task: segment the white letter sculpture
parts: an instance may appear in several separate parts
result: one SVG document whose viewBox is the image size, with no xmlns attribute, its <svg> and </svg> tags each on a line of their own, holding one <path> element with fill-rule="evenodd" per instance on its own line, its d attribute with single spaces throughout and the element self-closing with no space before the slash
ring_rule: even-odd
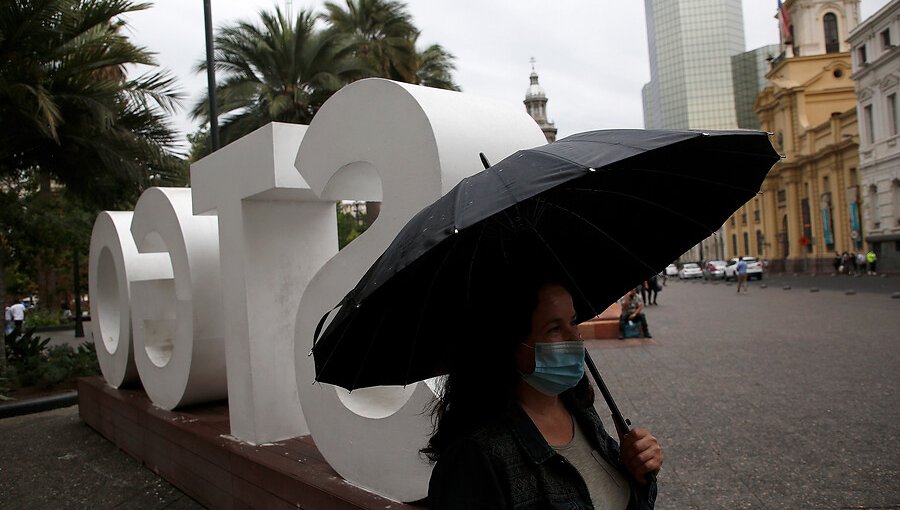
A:
<svg viewBox="0 0 900 510">
<path fill-rule="evenodd" d="M 139 380 L 133 352 L 130 286 L 131 281 L 164 278 L 171 278 L 171 265 L 166 254 L 139 254 L 129 230 L 133 213 L 121 211 L 105 211 L 98 215 L 92 231 L 89 261 L 89 291 L 91 298 L 92 330 L 101 371 L 108 383 L 115 388 Z"/>
<path fill-rule="evenodd" d="M 459 93 L 369 78 L 344 87 L 321 107 L 310 127 L 271 123 L 192 166 L 192 189 L 152 188 L 143 193 L 133 213 L 102 212 L 95 225 L 91 243 L 90 274 L 95 343 L 105 378 L 115 387 L 134 379 L 135 368 L 151 401 L 165 409 L 228 397 L 233 436 L 257 444 L 310 433 L 323 456 L 348 481 L 394 500 L 411 501 L 425 497 L 431 468 L 418 452 L 432 429 L 424 411 L 433 398 L 436 382 L 348 391 L 314 382 L 314 360 L 308 356 L 319 319 L 343 298 L 415 213 L 447 192 L 462 179 L 481 170 L 479 151 L 495 162 L 520 149 L 545 144 L 544 135 L 520 105 L 501 103 Z M 335 202 L 341 200 L 383 201 L 378 218 L 365 233 L 338 254 Z"/>
<path fill-rule="evenodd" d="M 534 121 L 519 107 L 449 91 L 372 79 L 356 82 L 340 90 L 320 109 L 310 126 L 298 152 L 297 167 L 318 196 L 333 199 L 384 199 L 378 219 L 367 231 L 330 260 L 310 282 L 299 304 L 296 339 L 297 382 L 303 411 L 317 447 L 332 467 L 348 481 L 398 501 L 412 501 L 425 497 L 431 468 L 417 451 L 424 446 L 431 429 L 430 417 L 424 411 L 435 395 L 426 384 L 347 391 L 323 384 L 314 384 L 313 358 L 308 357 L 316 324 L 352 288 L 413 215 L 454 187 L 460 180 L 481 170 L 479 151 L 495 162 L 517 150 L 544 144 L 546 139 Z"/>
<path fill-rule="evenodd" d="M 272 123 L 223 148 L 193 165 L 191 169 L 195 214 L 214 212 L 218 217 L 226 331 L 229 410 L 232 436 L 256 444 L 309 434 L 299 403 L 293 357 L 296 311 L 308 281 L 337 250 L 336 212 L 334 200 L 324 201 L 315 196 L 294 167 L 294 159 L 307 126 Z"/>
<path fill-rule="evenodd" d="M 192 216 L 191 190 L 186 188 L 150 188 L 144 192 L 136 205 L 131 227 L 138 251 L 142 253 L 165 253 L 170 258 L 172 277 L 131 281 L 132 317 L 135 362 L 145 390 L 155 405 L 169 410 L 179 406 L 226 398 L 225 356 L 216 217 Z"/>
</svg>

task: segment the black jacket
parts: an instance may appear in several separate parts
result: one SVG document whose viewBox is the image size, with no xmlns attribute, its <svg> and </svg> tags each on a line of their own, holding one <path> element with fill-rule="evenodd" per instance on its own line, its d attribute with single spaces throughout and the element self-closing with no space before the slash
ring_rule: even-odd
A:
<svg viewBox="0 0 900 510">
<path fill-rule="evenodd" d="M 579 472 L 548 444 L 525 412 L 517 406 L 508 415 L 480 428 L 474 433 L 456 440 L 442 454 L 435 467 L 429 483 L 428 500 L 430 509 L 593 509 L 588 489 Z M 595 450 L 622 473 L 626 479 L 631 480 L 631 476 L 620 462 L 618 444 L 605 431 L 601 421 L 593 407 L 581 408 L 568 401 L 567 406 Z M 644 486 L 632 481 L 629 510 L 650 510 L 654 507 L 657 491 L 656 482 Z"/>
</svg>

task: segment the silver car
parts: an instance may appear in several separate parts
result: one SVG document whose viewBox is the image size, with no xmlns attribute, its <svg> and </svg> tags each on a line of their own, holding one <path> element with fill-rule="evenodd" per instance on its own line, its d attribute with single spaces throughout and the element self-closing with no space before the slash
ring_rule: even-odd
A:
<svg viewBox="0 0 900 510">
<path fill-rule="evenodd" d="M 699 265 L 695 263 L 685 263 L 679 273 L 679 278 L 682 279 L 703 278 L 703 273 Z"/>
</svg>

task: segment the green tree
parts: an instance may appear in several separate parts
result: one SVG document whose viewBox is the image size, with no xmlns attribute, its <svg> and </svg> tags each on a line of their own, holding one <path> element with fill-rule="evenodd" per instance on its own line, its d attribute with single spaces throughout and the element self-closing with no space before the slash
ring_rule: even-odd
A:
<svg viewBox="0 0 900 510">
<path fill-rule="evenodd" d="M 126 26 L 120 16 L 151 7 L 126 0 L 4 0 L 0 2 L 0 174 L 2 180 L 4 213 L 0 219 L 0 277 L 6 274 L 6 257 L 15 257 L 14 266 L 40 286 L 45 306 L 53 306 L 58 298 L 52 284 L 57 274 L 72 274 L 62 261 L 76 250 L 85 252 L 90 228 L 78 228 L 84 217 L 92 219 L 100 209 L 129 208 L 148 185 L 178 185 L 186 181 L 186 164 L 174 154 L 175 134 L 167 123 L 167 115 L 175 110 L 180 96 L 169 73 L 154 68 L 131 79 L 126 68 L 156 65 L 149 51 L 132 43 L 124 33 Z M 6 285 L 0 280 L 0 294 Z"/>
<path fill-rule="evenodd" d="M 404 4 L 393 0 L 345 0 L 345 8 L 333 2 L 325 2 L 326 14 L 323 16 L 334 30 L 341 34 L 352 47 L 357 56 L 366 64 L 370 75 L 411 83 L 415 72 L 416 52 L 414 42 L 418 32 Z"/>
<path fill-rule="evenodd" d="M 20 180 L 38 180 L 42 192 L 50 192 L 52 182 L 63 186 L 103 209 L 129 204 L 155 179 L 160 183 L 184 181 L 184 166 L 172 153 L 175 141 L 174 131 L 167 125 L 166 114 L 175 111 L 179 97 L 172 77 L 164 71 L 152 70 L 133 79 L 127 78 L 126 67 L 132 65 L 156 66 L 151 52 L 135 45 L 123 34 L 125 25 L 119 16 L 148 8 L 150 4 L 139 4 L 126 0 L 7 0 L 0 3 L 0 135 L 0 175 L 15 175 Z"/>
<path fill-rule="evenodd" d="M 412 83 L 424 86 L 443 89 L 459 91 L 460 87 L 454 82 L 452 73 L 455 69 L 454 56 L 438 44 L 433 44 L 421 51 L 416 51 L 416 57 L 414 62 L 413 73 L 414 79 Z"/>
<path fill-rule="evenodd" d="M 292 21 L 277 6 L 273 14 L 262 10 L 259 14 L 261 25 L 243 21 L 220 29 L 215 38 L 214 67 L 225 76 L 217 83 L 216 92 L 218 113 L 224 117 L 220 123 L 220 138 L 223 145 L 231 142 L 272 121 L 308 124 L 325 100 L 353 77 L 366 70 L 350 53 L 349 48 L 333 30 L 317 30 L 315 14 L 301 10 Z M 209 120 L 208 97 L 203 97 L 194 108 L 192 114 L 195 119 Z M 197 64 L 197 72 L 206 70 L 206 61 Z"/>
</svg>

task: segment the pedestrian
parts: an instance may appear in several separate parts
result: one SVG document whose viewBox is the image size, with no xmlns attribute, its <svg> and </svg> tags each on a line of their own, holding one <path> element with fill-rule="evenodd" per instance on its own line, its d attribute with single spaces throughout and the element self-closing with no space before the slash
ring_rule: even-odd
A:
<svg viewBox="0 0 900 510">
<path fill-rule="evenodd" d="M 852 251 L 849 255 L 849 261 L 850 275 L 856 275 L 858 271 L 857 258 L 857 253 Z"/>
<path fill-rule="evenodd" d="M 641 297 L 644 303 L 649 306 L 657 304 L 656 301 L 660 286 L 657 275 L 653 275 L 641 285 Z"/>
<path fill-rule="evenodd" d="M 744 291 L 748 293 L 747 268 L 747 263 L 742 256 L 738 261 L 735 268 L 737 275 L 737 283 L 738 281 L 737 292 L 739 293 L 743 285 Z"/>
<path fill-rule="evenodd" d="M 866 272 L 867 264 L 866 254 L 861 251 L 856 254 L 856 261 L 859 273 Z"/>
<path fill-rule="evenodd" d="M 867 262 L 868 268 L 868 274 L 873 276 L 877 274 L 876 264 L 877 260 L 877 257 L 874 251 L 870 249 L 866 255 Z"/>
<path fill-rule="evenodd" d="M 14 326 L 12 317 L 11 306 L 5 306 L 5 323 L 4 334 L 9 335 L 13 332 Z"/>
<path fill-rule="evenodd" d="M 637 289 L 632 289 L 621 299 L 621 311 L 619 325 L 619 340 L 624 339 L 625 325 L 630 321 L 639 322 L 640 324 L 643 337 L 648 338 L 653 338 L 649 331 L 648 324 L 645 314 L 642 313 L 643 305 L 641 299 L 637 294 Z"/>
<path fill-rule="evenodd" d="M 848 252 L 844 251 L 841 255 L 841 261 L 840 272 L 844 274 L 849 274 L 849 262 L 850 258 Z"/>
<path fill-rule="evenodd" d="M 14 331 L 20 331 L 24 323 L 25 315 L 26 308 L 21 302 L 17 301 L 10 306 L 10 311 L 12 319 L 14 326 Z"/>
<path fill-rule="evenodd" d="M 624 435 L 620 446 L 606 431 L 593 405 L 594 392 L 584 372 L 584 345 L 578 333 L 575 310 L 570 292 L 552 278 L 530 284 L 514 283 L 501 298 L 478 306 L 485 317 L 472 324 L 471 348 L 454 355 L 442 393 L 432 409 L 434 431 L 422 452 L 435 463 L 428 487 L 428 507 L 435 510 L 473 508 L 630 508 L 650 510 L 655 504 L 657 490 L 656 481 L 646 481 L 647 474 L 657 472 L 664 461 L 660 444 L 646 429 L 636 428 Z M 504 320 L 496 320 L 499 306 Z"/>
<path fill-rule="evenodd" d="M 835 255 L 833 261 L 833 265 L 835 272 L 835 274 L 840 274 L 841 270 L 841 256 L 836 250 Z"/>
</svg>

